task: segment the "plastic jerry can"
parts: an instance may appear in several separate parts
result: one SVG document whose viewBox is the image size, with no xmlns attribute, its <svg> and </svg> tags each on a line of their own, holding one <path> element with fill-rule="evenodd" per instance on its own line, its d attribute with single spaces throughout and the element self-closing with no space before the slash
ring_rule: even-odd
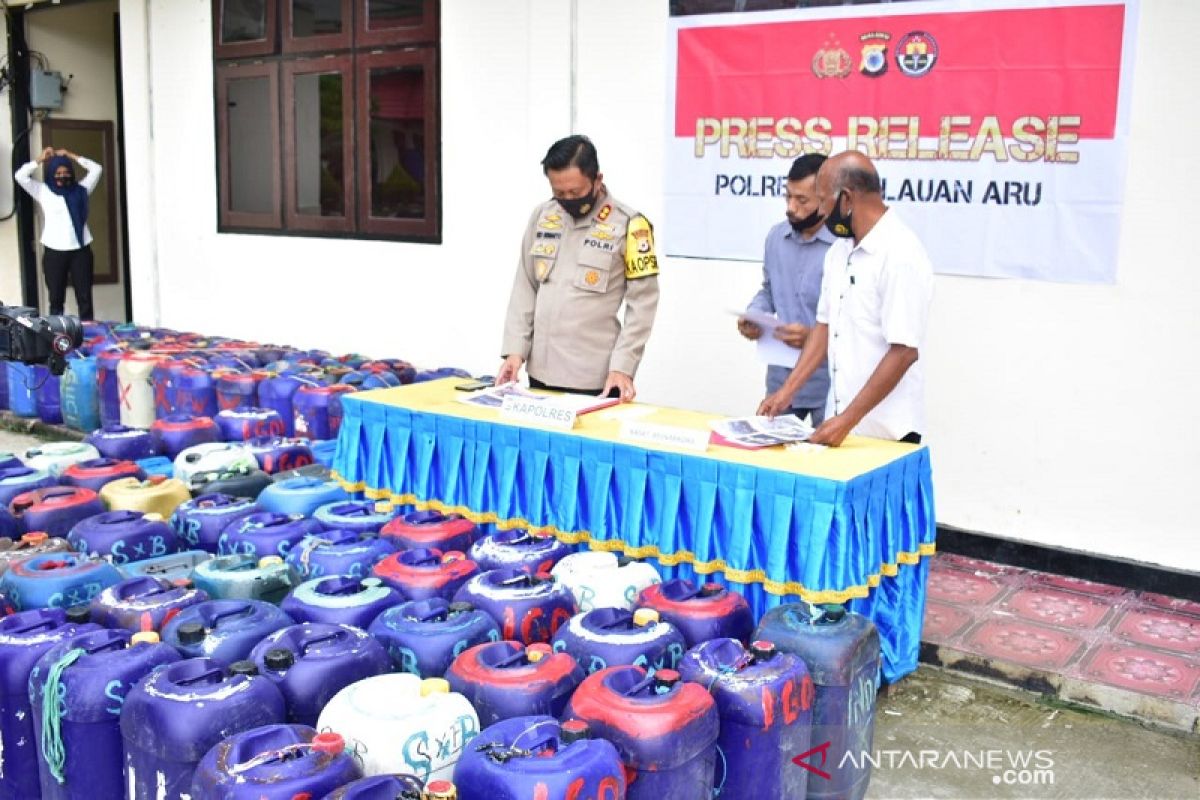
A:
<svg viewBox="0 0 1200 800">
<path fill-rule="evenodd" d="M 160 475 L 150 475 L 146 480 L 140 481 L 134 478 L 127 478 L 111 481 L 102 488 L 100 495 L 108 509 L 113 511 L 124 510 L 140 511 L 147 514 L 156 514 L 165 519 L 169 519 L 179 505 L 188 500 L 191 496 L 185 484 L 176 478 L 167 478 Z"/>
<path fill-rule="evenodd" d="M 570 589 L 580 610 L 584 612 L 599 608 L 622 608 L 632 610 L 641 591 L 652 585 L 661 583 L 661 577 L 656 569 L 648 563 L 618 558 L 615 553 L 594 551 L 571 553 L 562 558 L 550 572 L 553 578 Z"/>
<path fill-rule="evenodd" d="M 345 749 L 343 738 L 334 732 L 319 733 L 309 726 L 292 724 L 274 724 L 243 731 L 218 743 L 200 761 L 193 778 L 190 800 L 290 800 L 319 797 L 361 776 L 353 755 Z"/>
<path fill-rule="evenodd" d="M 660 620 L 656 612 L 651 609 L 640 609 L 636 612 L 615 608 L 600 608 L 574 616 L 558 630 L 553 641 L 553 649 L 557 652 L 565 652 L 573 656 L 588 675 L 614 665 L 635 665 L 643 667 L 650 674 L 662 669 L 676 670 L 686 648 L 682 634 L 672 624 Z"/>
<path fill-rule="evenodd" d="M 70 354 L 67 359 L 67 368 L 62 377 L 60 384 L 60 398 L 63 421 L 71 428 L 81 431 L 91 431 L 100 426 L 98 383 L 98 364 L 96 358 Z"/>
<path fill-rule="evenodd" d="M 185 550 L 179 552 L 129 563 L 119 567 L 119 571 L 126 577 L 148 576 L 165 580 L 174 583 L 190 581 L 196 568 L 213 557 L 210 553 L 200 550 Z"/>
<path fill-rule="evenodd" d="M 355 579 L 371 575 L 371 566 L 396 551 L 391 540 L 355 530 L 334 529 L 308 535 L 289 550 L 285 561 L 301 580 L 333 575 L 345 575 Z"/>
<path fill-rule="evenodd" d="M 436 597 L 451 599 L 473 577 L 479 574 L 478 566 L 460 552 L 442 553 L 436 550 L 422 548 L 403 551 L 387 556 L 372 567 L 372 574 L 380 578 L 398 590 L 407 600 L 422 600 Z"/>
<path fill-rule="evenodd" d="M 223 530 L 218 540 L 218 555 L 244 554 L 260 558 L 268 556 L 286 557 L 290 549 L 310 534 L 323 529 L 318 521 L 293 514 L 284 514 L 262 511 L 256 511 L 232 522 Z"/>
<path fill-rule="evenodd" d="M 120 423 L 129 427 L 149 428 L 155 420 L 154 390 L 152 372 L 158 362 L 164 360 L 164 356 L 146 353 L 129 352 L 118 362 L 116 371 L 117 375 Z"/>
<path fill-rule="evenodd" d="M 58 643 L 82 632 L 102 630 L 99 626 L 85 621 L 86 615 L 73 612 L 70 618 L 62 608 L 23 611 L 0 619 L 0 753 L 4 753 L 4 769 L 0 771 L 0 797 L 13 800 L 40 797 L 39 760 L 28 688 L 30 674 L 40 658 Z"/>
<path fill-rule="evenodd" d="M 214 381 L 208 366 L 185 368 L 178 373 L 175 403 L 175 411 L 205 417 L 213 417 L 219 412 Z"/>
<path fill-rule="evenodd" d="M 6 510 L 15 497 L 21 494 L 38 489 L 58 486 L 58 480 L 45 471 L 22 466 L 0 468 L 0 502 Z"/>
<path fill-rule="evenodd" d="M 61 424 L 63 420 L 61 404 L 60 376 L 52 375 L 47 367 L 41 364 L 33 366 L 36 390 L 35 394 L 38 416 L 41 421 L 48 424 Z"/>
<path fill-rule="evenodd" d="M 72 527 L 66 538 L 74 550 L 87 555 L 108 556 L 114 565 L 121 566 L 127 563 L 179 552 L 183 548 L 183 544 L 173 529 L 158 515 L 129 510 L 119 510 L 100 513 L 82 520 Z"/>
<path fill-rule="evenodd" d="M 661 618 L 674 624 L 683 634 L 689 648 L 714 638 L 734 638 L 744 642 L 748 641 L 754 626 L 752 613 L 745 599 L 740 595 L 715 582 L 706 583 L 699 587 L 685 579 L 674 579 L 646 588 L 640 593 L 637 606 L 656 609 Z"/>
<path fill-rule="evenodd" d="M 803 602 L 778 606 L 763 616 L 754 638 L 773 642 L 780 651 L 800 657 L 807 666 L 815 688 L 812 723 L 812 743 L 819 745 L 829 741 L 826 771 L 832 775 L 829 780 L 809 779 L 808 798 L 863 798 L 869 784 L 871 763 L 863 758 L 846 759 L 845 754 L 871 752 L 881 661 L 879 637 L 875 625 L 862 615 L 847 612 L 841 605 L 815 606 Z"/>
<path fill-rule="evenodd" d="M 245 659 L 256 644 L 273 632 L 296 623 L 293 619 L 279 608 L 266 602 L 253 600 L 209 600 L 183 609 L 164 625 L 161 637 L 186 657 L 192 658 L 202 656 L 226 664 Z"/>
<path fill-rule="evenodd" d="M 6 572 L 11 564 L 34 555 L 46 553 L 60 553 L 72 550 L 69 544 L 64 538 L 50 537 L 44 532 L 26 532 L 15 539 L 8 536 L 0 538 L 0 577 Z"/>
<path fill-rule="evenodd" d="M 336 439 L 343 418 L 341 400 L 344 395 L 355 391 L 354 387 L 342 384 L 321 386 L 301 386 L 292 397 L 293 413 L 293 432 L 295 436 L 319 440 Z"/>
<path fill-rule="evenodd" d="M 561 542 L 552 536 L 534 535 L 523 529 L 497 531 L 478 540 L 470 547 L 469 554 L 484 572 L 497 569 L 517 569 L 531 574 L 539 572 L 549 573 L 559 560 L 574 551 L 572 547 Z"/>
<path fill-rule="evenodd" d="M 121 577 L 115 566 L 104 560 L 86 557 L 75 553 L 44 553 L 13 563 L 0 580 L 0 589 L 18 609 L 25 610 L 36 608 L 65 608 L 88 603 L 105 588 L 119 582 Z"/>
<path fill-rule="evenodd" d="M 95 447 L 104 457 L 120 460 L 136 460 L 156 455 L 154 444 L 149 431 L 127 427 L 118 423 L 105 426 L 93 431 L 84 440 Z"/>
<path fill-rule="evenodd" d="M 248 407 L 244 408 L 223 410 L 215 417 L 224 441 L 243 442 L 257 438 L 282 437 L 285 433 L 285 427 L 277 411 L 264 408 Z"/>
<path fill-rule="evenodd" d="M 281 608 L 297 621 L 303 621 L 353 625 L 365 629 L 386 609 L 402 603 L 404 599 L 400 593 L 377 578 L 352 578 L 348 576 L 335 575 L 309 580 L 297 586 L 281 603 Z"/>
<path fill-rule="evenodd" d="M 357 780 L 340 787 L 321 800 L 425 800 L 424 782 L 412 775 L 391 774 L 371 776 Z"/>
<path fill-rule="evenodd" d="M 502 569 L 480 574 L 468 581 L 455 595 L 454 601 L 470 603 L 486 612 L 500 623 L 503 638 L 529 644 L 550 642 L 559 628 L 576 613 L 574 598 L 566 588 L 554 583 L 546 572 L 533 575 L 513 569 Z"/>
<path fill-rule="evenodd" d="M 207 593 L 187 585 L 177 585 L 165 579 L 147 576 L 134 576 L 103 590 L 90 602 L 90 616 L 93 621 L 107 628 L 118 628 L 134 632 L 159 630 L 165 622 L 177 615 L 182 609 L 209 600 Z"/>
<path fill-rule="evenodd" d="M 451 688 L 466 697 L 478 713 L 481 724 L 486 726 L 504 719 L 533 714 L 556 716 L 561 715 L 571 695 L 584 679 L 585 674 L 572 656 L 562 652 L 551 652 L 545 644 L 525 646 L 513 640 L 481 644 L 467 649 L 454 660 L 445 676 Z"/>
<path fill-rule="evenodd" d="M 336 482 L 315 477 L 296 477 L 276 481 L 262 492 L 258 499 L 259 506 L 265 511 L 309 516 L 319 507 L 333 502 L 349 500 L 349 496 L 341 486 Z"/>
<path fill-rule="evenodd" d="M 345 739 L 348 746 L 361 754 L 364 776 L 395 773 L 412 774 L 424 782 L 450 779 L 461 754 L 479 732 L 478 716 L 465 697 L 451 691 L 443 679 L 420 679 L 414 675 L 393 673 L 368 678 L 352 684 L 338 692 L 321 713 L 316 727 L 320 730 L 337 730 Z"/>
<path fill-rule="evenodd" d="M 418 511 L 393 518 L 380 529 L 380 534 L 396 541 L 401 549 L 435 549 L 444 552 L 454 551 L 467 552 L 477 537 L 477 527 L 473 522 L 457 514 L 446 515 L 436 511 Z"/>
<path fill-rule="evenodd" d="M 149 427 L 156 451 L 171 459 L 175 459 L 185 450 L 197 445 L 222 441 L 221 431 L 211 417 L 198 417 L 178 411 L 158 419 Z"/>
<path fill-rule="evenodd" d="M 263 490 L 272 484 L 270 475 L 258 469 L 251 469 L 242 466 L 232 469 L 207 472 L 199 472 L 192 475 L 189 484 L 189 488 L 194 496 L 217 493 L 256 499 Z"/>
<path fill-rule="evenodd" d="M 326 529 L 349 529 L 364 532 L 377 532 L 389 522 L 396 513 L 390 504 L 368 500 L 364 501 L 337 501 L 319 506 L 312 514 Z"/>
<path fill-rule="evenodd" d="M 33 469 L 44 470 L 58 478 L 66 468 L 72 465 L 100 457 L 99 451 L 90 444 L 79 442 L 46 442 L 26 451 L 24 455 L 25 464 Z"/>
<path fill-rule="evenodd" d="M 224 442 L 211 442 L 194 445 L 180 452 L 174 459 L 174 476 L 187 484 L 194 474 L 207 471 L 226 470 L 243 467 L 249 470 L 257 469 L 257 460 L 251 452 L 241 444 Z"/>
<path fill-rule="evenodd" d="M 456 657 L 467 649 L 479 644 L 500 641 L 500 626 L 487 614 L 466 603 L 451 603 L 441 597 L 407 602 L 384 611 L 368 628 L 368 632 L 385 646 L 396 671 L 415 674 L 421 677 L 442 677 Z"/>
<path fill-rule="evenodd" d="M 97 493 L 109 482 L 123 478 L 134 478 L 142 481 L 146 476 L 142 469 L 133 461 L 102 457 L 84 461 L 68 466 L 63 472 L 60 479 L 63 485 L 89 489 Z"/>
<path fill-rule="evenodd" d="M 95 492 L 82 488 L 59 486 L 30 491 L 16 496 L 9 505 L 9 511 L 25 531 L 42 531 L 51 536 L 66 537 L 69 531 L 78 523 L 104 511 L 104 505 Z"/>
<path fill-rule="evenodd" d="M 580 720 L 559 721 L 550 716 L 524 716 L 501 721 L 485 728 L 464 753 L 455 771 L 455 783 L 463 798 L 486 797 L 490 800 L 573 800 L 577 798 L 594 798 L 598 800 L 618 800 L 625 797 L 626 783 L 624 769 L 616 748 L 609 742 L 591 735 L 590 725 Z"/>
<path fill-rule="evenodd" d="M 272 475 L 313 464 L 313 455 L 308 440 L 276 436 L 274 437 L 261 437 L 248 440 L 245 444 L 255 456 L 262 471 Z"/>
<path fill-rule="evenodd" d="M 269 680 L 255 674 L 253 664 L 242 663 L 230 668 L 208 658 L 193 658 L 177 662 L 151 673 L 127 692 L 120 719 L 121 734 L 124 741 L 127 800 L 191 800 L 191 788 L 196 767 L 207 752 L 220 742 L 242 731 L 285 721 L 284 701 L 278 690 Z"/>
<path fill-rule="evenodd" d="M 286 702 L 289 722 L 315 726 L 320 712 L 334 695 L 344 687 L 362 679 L 389 672 L 391 664 L 384 646 L 361 629 L 353 626 L 321 623 L 303 623 L 283 628 L 267 636 L 253 648 L 248 658 L 257 665 L 259 673 L 273 682 L 280 690 Z"/>
<path fill-rule="evenodd" d="M 234 599 L 259 600 L 278 605 L 296 583 L 290 570 L 281 558 L 274 556 L 258 559 L 253 556 L 241 555 L 217 557 L 197 565 L 192 577 L 196 586 L 203 589 L 214 599 Z"/>
<path fill-rule="evenodd" d="M 715 779 L 723 797 L 805 797 L 809 775 L 808 769 L 798 769 L 791 759 L 809 751 L 812 718 L 813 684 L 804 662 L 797 656 L 777 651 L 771 642 L 755 641 L 747 648 L 735 639 L 722 638 L 703 643 L 688 651 L 679 670 L 683 679 L 706 688 L 714 696 L 720 717 L 720 735 L 718 743 L 724 761 L 717 766 Z"/>
<path fill-rule="evenodd" d="M 47 800 L 90 800 L 103 797 L 122 797 L 124 787 L 123 748 L 119 725 L 120 710 L 130 688 L 155 668 L 181 660 L 179 654 L 159 641 L 156 633 L 134 634 L 125 630 L 103 630 L 80 633 L 57 644 L 39 660 L 31 673 L 28 690 L 34 718 L 34 730 L 40 749 L 39 769 L 42 799 Z"/>
<path fill-rule="evenodd" d="M 662 670 L 650 677 L 638 666 L 616 666 L 588 676 L 570 700 L 565 717 L 586 721 L 597 736 L 614 743 L 630 777 L 627 797 L 631 800 L 695 800 L 712 796 L 719 727 L 719 718 L 715 702 L 702 686 L 681 681 L 674 671 Z"/>
<path fill-rule="evenodd" d="M 271 375 L 262 371 L 238 372 L 223 370 L 214 374 L 215 380 L 215 387 L 218 405 L 221 411 L 251 408 L 258 406 L 258 385 Z"/>
<path fill-rule="evenodd" d="M 36 381 L 32 367 L 16 361 L 10 361 L 3 365 L 6 369 L 9 391 L 9 409 L 17 416 L 28 418 L 37 417 Z"/>
<path fill-rule="evenodd" d="M 235 521 L 254 513 L 258 508 L 250 498 L 240 498 L 221 493 L 205 493 L 183 503 L 177 507 L 170 520 L 170 524 L 176 532 L 189 546 L 216 554 L 221 532 Z"/>
</svg>

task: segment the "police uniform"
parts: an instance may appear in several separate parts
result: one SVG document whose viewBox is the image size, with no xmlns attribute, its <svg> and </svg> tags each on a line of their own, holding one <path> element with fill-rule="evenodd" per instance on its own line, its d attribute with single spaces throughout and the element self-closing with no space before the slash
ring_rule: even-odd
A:
<svg viewBox="0 0 1200 800">
<path fill-rule="evenodd" d="M 509 301 L 501 356 L 518 355 L 525 359 L 528 376 L 547 385 L 584 390 L 601 390 L 611 370 L 634 376 L 652 327 L 658 299 L 658 267 L 651 224 L 644 216 L 604 194 L 586 216 L 576 221 L 553 199 L 535 208 L 522 241 L 521 257 Z M 623 301 L 625 305 L 623 324 L 617 315 Z"/>
</svg>

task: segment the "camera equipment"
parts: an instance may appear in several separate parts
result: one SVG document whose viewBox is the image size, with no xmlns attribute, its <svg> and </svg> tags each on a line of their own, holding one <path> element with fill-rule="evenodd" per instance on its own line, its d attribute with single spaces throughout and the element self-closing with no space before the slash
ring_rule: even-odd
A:
<svg viewBox="0 0 1200 800">
<path fill-rule="evenodd" d="M 77 317 L 63 315 L 39 316 L 35 308 L 0 305 L 0 360 L 17 361 L 27 364 L 42 364 L 47 366 L 53 375 L 60 375 L 65 371 L 67 354 L 82 344 L 83 332 L 82 325 Z"/>
</svg>

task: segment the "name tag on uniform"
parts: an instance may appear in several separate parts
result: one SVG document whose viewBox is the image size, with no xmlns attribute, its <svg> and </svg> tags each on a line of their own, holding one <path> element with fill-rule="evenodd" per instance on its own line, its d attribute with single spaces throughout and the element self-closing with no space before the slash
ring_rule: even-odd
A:
<svg viewBox="0 0 1200 800">
<path fill-rule="evenodd" d="M 528 399 L 515 396 L 506 396 L 500 410 L 501 418 L 539 426 L 565 430 L 569 430 L 574 427 L 577 417 L 576 409 L 557 404 L 551 399 Z"/>
<path fill-rule="evenodd" d="M 710 431 L 638 421 L 627 421 L 622 424 L 619 435 L 622 440 L 653 445 L 665 445 L 703 453 L 707 448 L 710 438 Z"/>
</svg>

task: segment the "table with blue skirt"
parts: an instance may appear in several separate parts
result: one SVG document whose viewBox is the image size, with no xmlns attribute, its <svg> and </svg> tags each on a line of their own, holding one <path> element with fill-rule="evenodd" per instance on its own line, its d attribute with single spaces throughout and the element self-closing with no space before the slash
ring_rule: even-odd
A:
<svg viewBox="0 0 1200 800">
<path fill-rule="evenodd" d="M 893 682 L 916 668 L 930 555 L 934 552 L 936 531 L 929 451 L 926 447 L 850 436 L 840 448 L 775 448 L 748 450 L 710 444 L 704 453 L 621 440 L 622 422 L 634 421 L 708 431 L 716 415 L 633 403 L 581 415 L 573 430 L 551 430 L 501 418 L 499 410 L 463 403 L 452 378 L 345 396 L 333 470 L 347 490 L 396 504 L 460 514 L 480 524 L 551 534 L 564 541 L 650 561 L 666 576 L 703 580 L 721 579 L 744 594 L 757 618 L 770 608 L 787 602 L 841 603 L 875 621 L 881 635 L 884 680 Z"/>
</svg>

